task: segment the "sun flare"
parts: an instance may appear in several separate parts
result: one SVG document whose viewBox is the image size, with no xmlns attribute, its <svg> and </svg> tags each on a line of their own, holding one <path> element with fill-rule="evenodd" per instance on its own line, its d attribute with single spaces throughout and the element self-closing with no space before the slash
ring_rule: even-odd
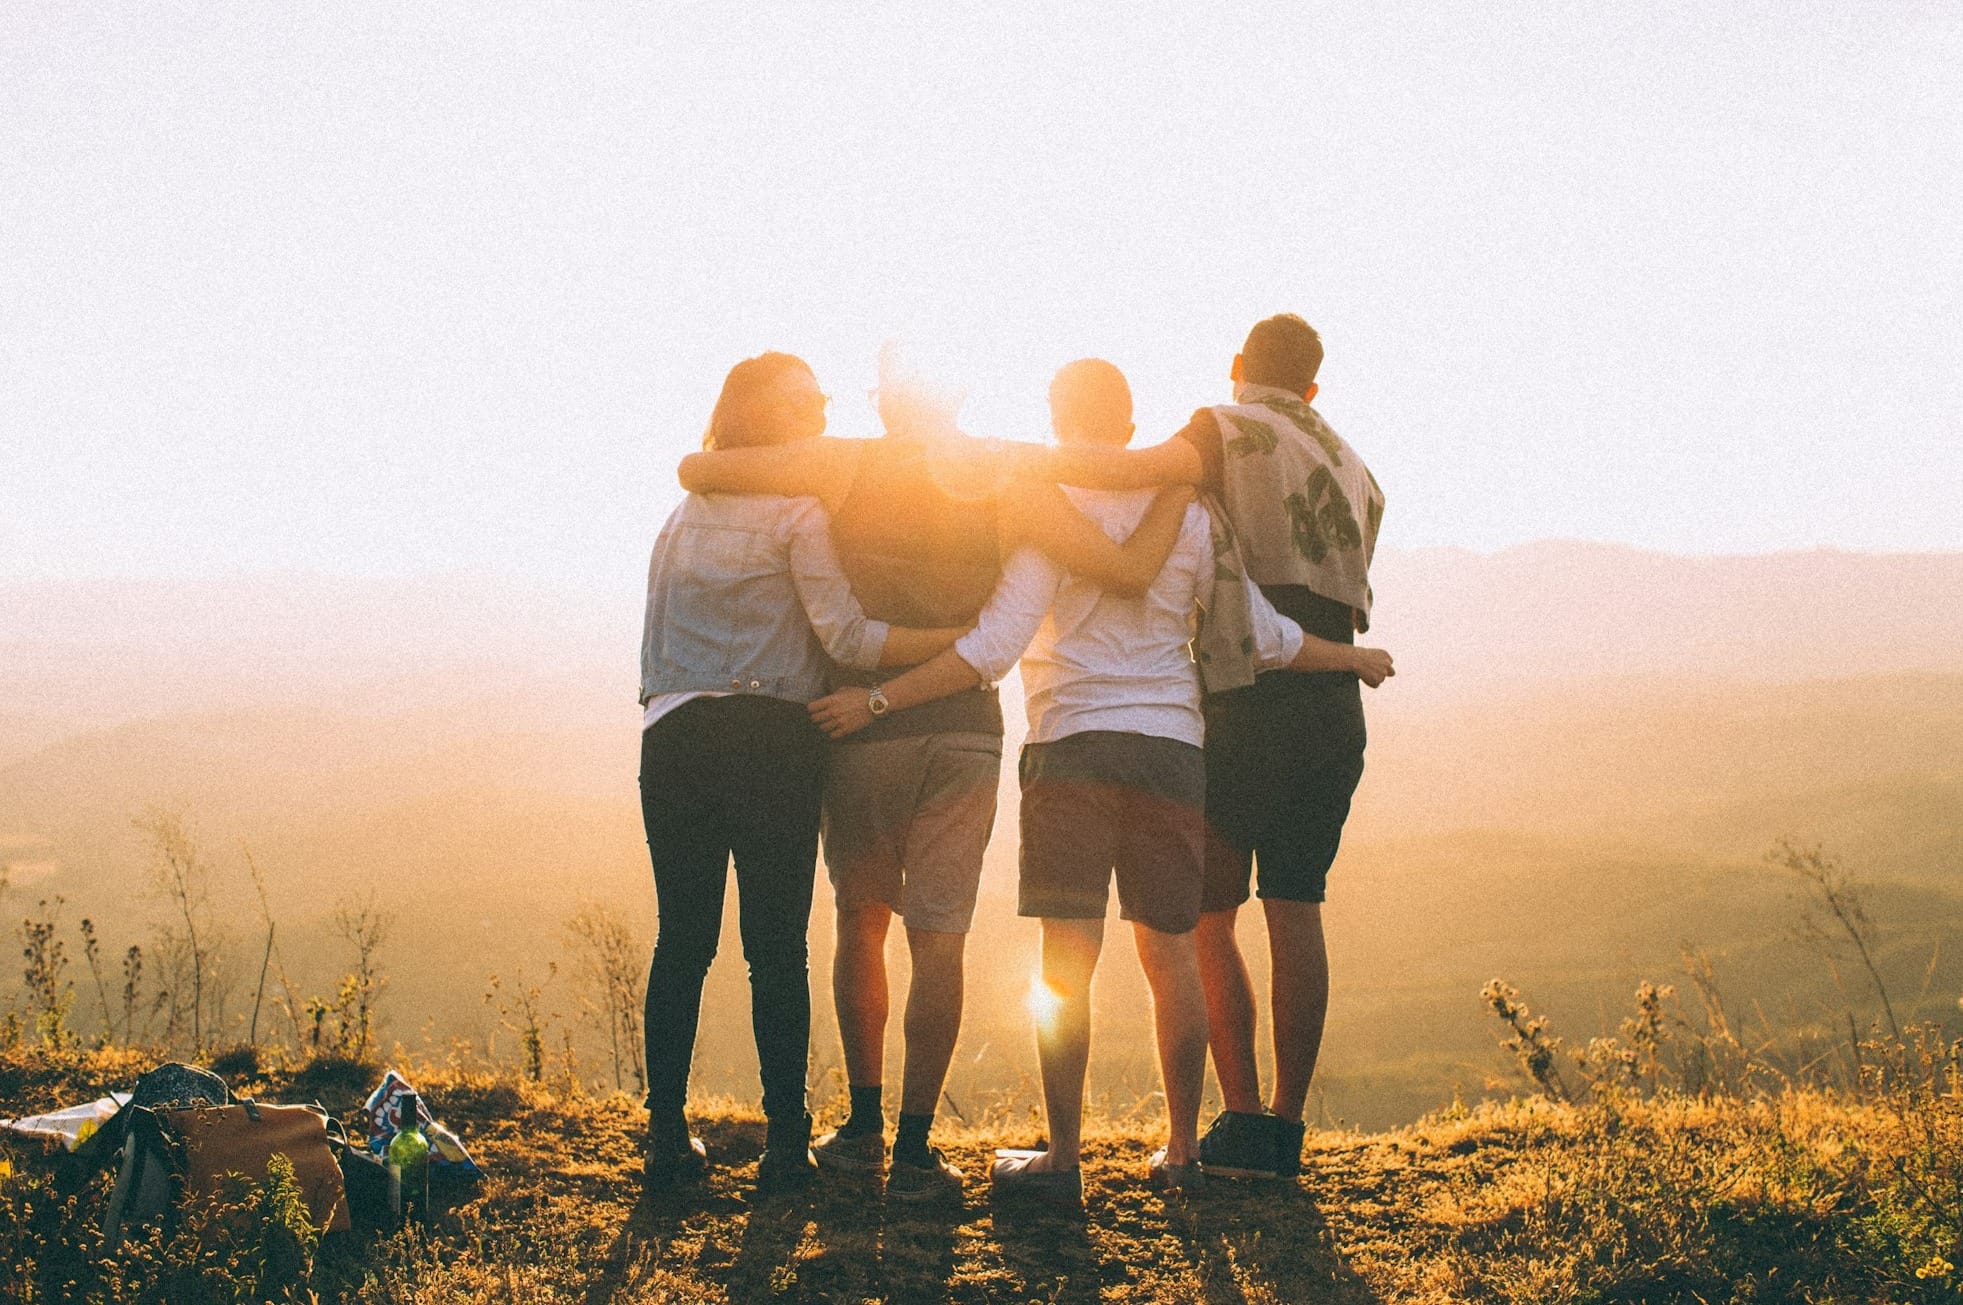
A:
<svg viewBox="0 0 1963 1305">
<path fill-rule="evenodd" d="M 1064 1003 L 1063 997 L 1052 989 L 1039 974 L 1032 975 L 1025 1004 L 1030 1015 L 1040 1031 L 1047 1032 L 1053 1028 Z"/>
</svg>

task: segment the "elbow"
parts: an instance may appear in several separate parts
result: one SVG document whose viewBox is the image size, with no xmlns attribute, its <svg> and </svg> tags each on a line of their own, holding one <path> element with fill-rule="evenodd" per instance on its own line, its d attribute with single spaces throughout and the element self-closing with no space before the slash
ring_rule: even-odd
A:
<svg viewBox="0 0 1963 1305">
<path fill-rule="evenodd" d="M 892 664 L 886 658 L 888 640 L 882 636 L 878 638 L 855 637 L 834 639 L 826 642 L 825 651 L 836 662 L 857 671 L 872 671 Z"/>
<path fill-rule="evenodd" d="M 704 492 L 707 488 L 701 473 L 701 454 L 690 454 L 682 457 L 677 470 L 678 479 L 685 490 L 692 493 Z"/>
</svg>

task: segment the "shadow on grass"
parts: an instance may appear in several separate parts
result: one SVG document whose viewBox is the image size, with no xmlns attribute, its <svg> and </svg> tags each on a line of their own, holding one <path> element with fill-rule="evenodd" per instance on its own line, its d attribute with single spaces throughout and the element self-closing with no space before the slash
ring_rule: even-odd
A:
<svg viewBox="0 0 1963 1305">
<path fill-rule="evenodd" d="M 619 1290 L 650 1285 L 649 1274 L 675 1275 L 667 1283 L 691 1280 L 702 1290 L 719 1283 L 732 1301 L 939 1300 L 947 1298 L 955 1270 L 956 1229 L 965 1215 L 960 1209 L 918 1213 L 902 1205 L 887 1206 L 877 1178 L 855 1181 L 821 1173 L 803 1190 L 759 1196 L 755 1189 L 755 1165 L 763 1146 L 761 1123 L 719 1121 L 700 1128 L 712 1160 L 706 1181 L 637 1200 L 600 1262 L 583 1298 L 590 1305 L 612 1301 Z"/>
<path fill-rule="evenodd" d="M 1382 1298 L 1354 1271 L 1336 1245 L 1334 1234 L 1309 1192 L 1297 1185 L 1216 1182 L 1201 1197 L 1167 1213 L 1167 1228 L 1183 1241 L 1210 1305 L 1244 1305 L 1253 1289 L 1254 1298 L 1316 1302 L 1320 1305 L 1376 1305 Z"/>
<path fill-rule="evenodd" d="M 881 1276 L 877 1296 L 891 1301 L 936 1300 L 947 1298 L 955 1272 L 955 1230 L 962 1215 L 958 1209 L 911 1209 L 903 1204 L 885 1206 L 877 1230 L 876 1250 Z M 863 1207 L 855 1207 L 847 1217 L 862 1222 L 866 1216 Z"/>
<path fill-rule="evenodd" d="M 1102 1297 L 1104 1271 L 1090 1237 L 1087 1216 L 1082 1208 L 1005 1203 L 994 1206 L 993 1223 L 999 1253 L 1005 1267 L 1020 1281 L 1025 1298 L 1059 1303 L 1096 1302 Z"/>
</svg>

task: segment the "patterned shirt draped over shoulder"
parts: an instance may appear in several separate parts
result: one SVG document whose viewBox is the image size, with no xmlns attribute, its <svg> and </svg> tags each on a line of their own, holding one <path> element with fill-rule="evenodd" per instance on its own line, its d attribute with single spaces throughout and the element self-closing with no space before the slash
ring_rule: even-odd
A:
<svg viewBox="0 0 1963 1305">
<path fill-rule="evenodd" d="M 1368 576 L 1384 508 L 1383 492 L 1359 456 L 1302 397 L 1274 387 L 1244 384 L 1236 388 L 1236 403 L 1211 408 L 1221 433 L 1221 494 L 1248 577 L 1262 586 L 1298 585 L 1356 610 L 1358 630 L 1367 630 L 1373 597 Z"/>
</svg>

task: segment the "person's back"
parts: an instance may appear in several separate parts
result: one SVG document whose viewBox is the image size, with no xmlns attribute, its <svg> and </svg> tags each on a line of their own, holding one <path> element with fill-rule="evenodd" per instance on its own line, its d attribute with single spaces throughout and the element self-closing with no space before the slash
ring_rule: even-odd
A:
<svg viewBox="0 0 1963 1305">
<path fill-rule="evenodd" d="M 1319 1051 L 1328 995 L 1328 972 L 1320 909 L 1363 764 L 1367 738 L 1358 677 L 1350 674 L 1287 676 L 1263 673 L 1253 684 L 1207 697 L 1209 848 L 1200 942 L 1213 1014 L 1212 1056 L 1227 1108 L 1210 1129 L 1200 1151 L 1210 1173 L 1292 1177 L 1300 1166 L 1303 1109 Z M 1319 335 L 1301 318 L 1285 314 L 1257 323 L 1233 364 L 1234 402 L 1199 411 L 1179 436 L 1200 455 L 1203 487 L 1217 494 L 1236 538 L 1247 574 L 1276 607 L 1314 635 L 1343 644 L 1368 627 L 1373 598 L 1368 575 L 1384 507 L 1383 493 L 1361 459 L 1310 406 L 1324 353 Z M 1247 900 L 1258 870 L 1258 888 L 1269 927 L 1275 1084 L 1267 1103 L 1262 1102 L 1254 1050 L 1254 1003 L 1234 931 L 1237 908 Z"/>
<path fill-rule="evenodd" d="M 1113 730 L 1178 739 L 1198 745 L 1201 741 L 1200 684 L 1188 648 L 1195 608 L 1213 560 L 1208 519 L 1203 508 L 1189 504 L 1179 539 L 1159 576 L 1141 597 L 1116 596 L 1097 584 L 1060 570 L 1049 612 L 1021 660 L 1031 740 L 1041 742 L 1088 730 Z M 1155 499 L 1155 491 L 1105 491 L 1065 489 L 1075 506 L 1117 540 L 1128 536 Z"/>
<path fill-rule="evenodd" d="M 1000 572 L 996 503 L 993 495 L 965 492 L 937 467 L 926 439 L 891 434 L 877 443 L 877 456 L 861 458 L 849 492 L 832 517 L 833 538 L 856 597 L 875 620 L 946 628 L 972 624 L 996 585 Z M 857 738 L 868 741 L 937 732 L 964 731 L 1000 734 L 1003 722 L 995 692 L 978 689 L 943 700 L 921 711 L 878 722 Z M 838 684 L 874 684 L 876 678 L 841 667 L 835 677 Z"/>
<path fill-rule="evenodd" d="M 1278 608 L 1321 637 L 1345 642 L 1368 627 L 1373 596 L 1368 575 L 1383 510 L 1384 496 L 1361 458 L 1300 395 L 1278 387 L 1244 382 L 1236 386 L 1236 402 L 1202 410 L 1215 425 L 1202 456 L 1207 465 L 1206 487 L 1216 493 L 1233 523 L 1246 572 Z M 1208 417 L 1195 414 L 1195 423 L 1204 425 Z"/>
<path fill-rule="evenodd" d="M 665 694 L 697 692 L 748 692 L 805 703 L 824 692 L 830 665 L 823 645 L 832 646 L 841 662 L 873 665 L 888 631 L 885 624 L 867 620 L 849 601 L 849 592 L 839 584 L 825 602 L 813 604 L 818 628 L 802 602 L 791 554 L 801 533 L 810 544 L 822 543 L 826 516 L 815 499 L 691 494 L 670 514 L 651 553 L 641 661 L 641 700 Z"/>
</svg>

